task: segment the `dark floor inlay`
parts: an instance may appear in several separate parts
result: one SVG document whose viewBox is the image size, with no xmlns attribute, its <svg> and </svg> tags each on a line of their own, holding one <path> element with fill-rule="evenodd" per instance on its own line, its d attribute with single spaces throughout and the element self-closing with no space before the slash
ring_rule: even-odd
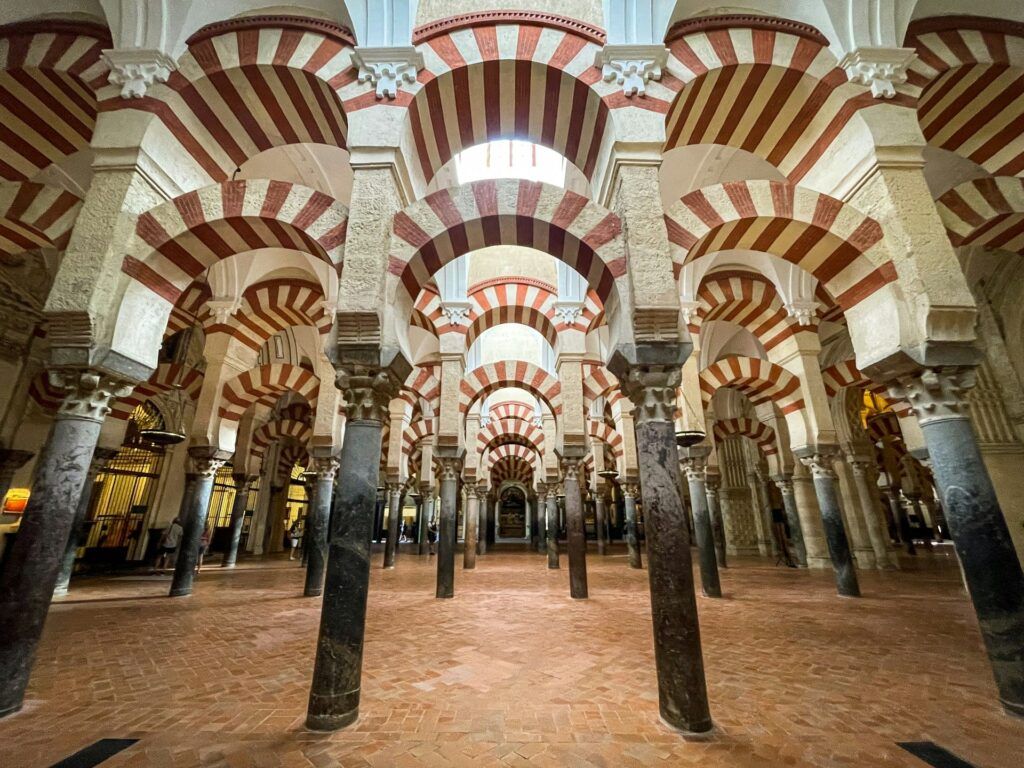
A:
<svg viewBox="0 0 1024 768">
<path fill-rule="evenodd" d="M 899 746 L 934 768 L 976 768 L 974 765 L 958 757 L 931 741 L 921 742 L 899 742 Z"/>
<path fill-rule="evenodd" d="M 55 764 L 50 768 L 93 768 L 101 764 L 109 758 L 135 744 L 139 739 L 102 739 Z"/>
</svg>

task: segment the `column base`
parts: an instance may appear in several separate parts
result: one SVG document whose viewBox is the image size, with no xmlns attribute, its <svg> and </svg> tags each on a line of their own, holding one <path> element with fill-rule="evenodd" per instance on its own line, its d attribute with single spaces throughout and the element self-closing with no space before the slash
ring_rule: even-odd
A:
<svg viewBox="0 0 1024 768">
<path fill-rule="evenodd" d="M 14 714 L 20 711 L 23 707 L 23 702 L 19 702 L 19 703 L 11 705 L 7 707 L 0 710 L 0 719 Z"/>
<path fill-rule="evenodd" d="M 358 707 L 348 712 L 337 715 L 307 715 L 305 725 L 308 730 L 323 732 L 330 732 L 339 730 L 348 726 L 357 721 L 359 713 Z"/>
<path fill-rule="evenodd" d="M 1000 701 L 1006 713 L 1017 718 L 1024 718 L 1024 702 L 1011 702 L 1001 698 Z M 3 713 L 0 713 L 0 717 L 2 717 Z"/>
<path fill-rule="evenodd" d="M 322 595 L 322 589 L 316 589 L 314 590 L 308 590 L 304 591 L 304 597 L 318 597 Z"/>
<path fill-rule="evenodd" d="M 661 711 L 660 718 L 665 724 L 674 730 L 684 735 L 700 737 L 701 736 L 709 736 L 714 729 L 714 723 L 710 718 L 694 723 L 675 722 Z"/>
<path fill-rule="evenodd" d="M 169 593 L 169 597 L 178 597 L 191 596 L 192 592 L 191 588 L 179 589 L 171 589 Z"/>
<path fill-rule="evenodd" d="M 64 597 L 68 595 L 69 591 L 67 587 L 58 587 L 54 589 L 52 597 L 55 598 L 60 597 Z"/>
</svg>

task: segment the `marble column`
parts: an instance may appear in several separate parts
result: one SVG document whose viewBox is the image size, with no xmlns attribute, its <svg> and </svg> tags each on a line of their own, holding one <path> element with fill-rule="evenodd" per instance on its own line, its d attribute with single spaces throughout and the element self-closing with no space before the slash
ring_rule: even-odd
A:
<svg viewBox="0 0 1024 768">
<path fill-rule="evenodd" d="M 477 544 L 479 536 L 479 517 L 480 499 L 477 493 L 477 489 L 471 484 L 466 485 L 467 503 L 463 558 L 463 570 L 470 570 L 475 569 L 476 564 Z"/>
<path fill-rule="evenodd" d="M 828 452 L 811 454 L 800 459 L 811 472 L 820 511 L 827 545 L 835 577 L 837 592 L 840 596 L 851 597 L 860 597 L 860 591 L 849 543 L 839 502 L 836 475 L 832 467 L 832 456 Z"/>
<path fill-rule="evenodd" d="M 597 552 L 599 556 L 604 556 L 607 552 L 606 505 L 606 499 L 602 492 L 598 490 L 595 496 L 595 524 L 597 531 Z"/>
<path fill-rule="evenodd" d="M 567 526 L 567 550 L 569 565 L 570 596 L 575 599 L 584 599 L 588 597 L 586 561 L 586 540 L 583 502 L 579 479 L 579 475 L 582 471 L 582 459 L 575 457 L 563 457 L 562 464 Z"/>
<path fill-rule="evenodd" d="M 694 531 L 698 551 L 703 596 L 711 598 L 718 598 L 722 596 L 711 520 L 708 507 L 708 497 L 706 487 L 706 472 L 702 458 L 687 458 L 686 463 L 686 475 L 692 508 Z"/>
<path fill-rule="evenodd" d="M 876 566 L 880 569 L 889 569 L 893 567 L 890 561 L 887 541 L 874 502 L 874 496 L 877 491 L 872 489 L 868 480 L 869 461 L 850 455 L 848 459 L 851 468 L 861 508 L 862 515 L 875 557 Z"/>
<path fill-rule="evenodd" d="M 390 569 L 395 567 L 395 563 L 401 526 L 402 512 L 402 484 L 395 483 L 389 485 L 388 527 L 383 559 L 383 568 Z"/>
<path fill-rule="evenodd" d="M 360 367 L 339 374 L 338 383 L 347 404 L 347 419 L 336 482 L 338 486 L 330 519 L 328 555 L 315 664 L 305 725 L 312 730 L 333 731 L 353 723 L 358 717 L 371 550 L 384 421 L 389 403 L 399 391 L 404 375 Z"/>
<path fill-rule="evenodd" d="M 801 535 L 806 553 L 808 567 L 814 569 L 826 569 L 831 567 L 820 509 L 815 488 L 810 473 L 803 463 L 797 461 L 794 467 L 792 478 L 793 491 L 800 527 Z"/>
<path fill-rule="evenodd" d="M 919 376 L 901 380 L 894 394 L 905 397 L 916 414 L 923 433 L 944 512 L 976 613 L 1003 707 L 1009 713 L 1024 717 L 1024 574 L 968 416 L 966 390 L 973 385 L 974 371 L 969 368 L 942 372 L 928 370 Z"/>
<path fill-rule="evenodd" d="M 672 364 L 642 365 L 625 363 L 621 352 L 616 351 L 611 366 L 625 393 L 635 406 L 635 432 L 640 474 L 643 489 L 655 654 L 658 682 L 660 715 L 670 726 L 689 732 L 706 732 L 712 728 L 705 680 L 686 511 L 682 500 L 678 450 L 673 422 L 677 391 L 681 376 L 681 360 L 675 359 Z M 660 350 L 659 358 L 668 357 L 674 350 Z"/>
<path fill-rule="evenodd" d="M 761 557 L 766 557 L 773 554 L 772 549 L 771 518 L 770 501 L 765 483 L 762 475 L 756 472 L 752 472 L 747 475 L 749 484 L 752 489 L 752 502 L 754 506 L 755 525 L 757 533 L 757 542 L 758 552 Z"/>
<path fill-rule="evenodd" d="M 205 530 L 216 473 L 225 462 L 224 454 L 213 447 L 194 447 L 189 449 L 189 460 L 191 467 L 182 504 L 181 522 L 183 530 L 175 565 L 169 596 L 174 597 L 188 596 L 192 594 L 200 541 Z"/>
<path fill-rule="evenodd" d="M 65 550 L 72 528 L 102 424 L 112 400 L 129 394 L 131 387 L 94 371 L 52 371 L 51 383 L 66 392 L 37 461 L 33 488 L 0 580 L 0 718 L 21 709 L 36 650 L 44 625 Z"/>
<path fill-rule="evenodd" d="M 717 566 L 721 568 L 727 568 L 727 558 L 724 526 L 719 495 L 720 485 L 720 477 L 716 474 L 706 473 L 706 489 L 708 513 L 710 520 Z"/>
<path fill-rule="evenodd" d="M 424 488 L 421 492 L 423 493 L 422 512 L 422 523 L 418 530 L 417 534 L 418 554 L 423 555 L 427 554 L 429 545 L 427 537 L 427 530 L 434 515 L 435 500 L 434 499 L 434 493 L 432 488 Z"/>
<path fill-rule="evenodd" d="M 792 478 L 783 474 L 773 479 L 782 496 L 784 512 L 788 526 L 793 547 L 794 558 L 798 567 L 808 567 L 807 553 L 802 533 L 801 522 L 798 511 Z"/>
<path fill-rule="evenodd" d="M 311 462 L 316 478 L 308 515 L 304 537 L 308 540 L 308 559 L 304 591 L 304 596 L 313 597 L 322 595 L 327 556 L 328 530 L 334 493 L 334 481 L 339 462 L 333 457 L 327 457 L 314 457 Z"/>
<path fill-rule="evenodd" d="M 73 573 L 78 551 L 82 541 L 85 528 L 86 519 L 92 497 L 95 479 L 97 475 L 107 462 L 117 455 L 117 449 L 108 449 L 97 447 L 90 462 L 79 503 L 77 507 L 71 533 L 64 552 L 58 577 L 53 594 L 54 598 L 68 594 L 70 580 Z"/>
<path fill-rule="evenodd" d="M 489 494 L 486 486 L 482 485 L 478 488 L 479 502 L 479 514 L 477 544 L 477 552 L 478 556 L 487 554 L 488 534 L 488 512 L 490 500 Z"/>
<path fill-rule="evenodd" d="M 639 489 L 636 483 L 625 483 L 622 487 L 624 501 L 625 527 L 626 540 L 629 564 L 631 568 L 642 569 L 642 560 L 638 534 L 636 504 L 636 499 Z"/>
<path fill-rule="evenodd" d="M 548 486 L 544 483 L 537 483 L 537 517 L 536 515 L 538 538 L 537 550 L 540 554 L 546 552 L 547 546 L 547 523 L 546 525 Z"/>
<path fill-rule="evenodd" d="M 0 449 L 0 503 L 1 505 L 11 487 L 15 472 L 26 464 L 34 454 L 29 451 L 10 449 Z"/>
<path fill-rule="evenodd" d="M 236 563 L 250 487 L 257 477 L 236 472 L 233 476 L 235 484 L 235 491 L 230 520 L 230 536 L 228 548 L 221 562 L 221 567 L 234 568 Z"/>
<path fill-rule="evenodd" d="M 454 457 L 441 457 L 440 461 L 442 470 L 440 474 L 440 510 L 436 590 L 436 598 L 452 598 L 454 594 L 454 567 L 458 536 L 457 523 L 458 480 L 462 465 L 462 459 Z"/>
<path fill-rule="evenodd" d="M 551 484 L 549 488 L 546 502 L 545 515 L 545 523 L 547 562 L 548 569 L 560 569 L 558 537 L 559 533 L 558 519 L 557 486 Z"/>
</svg>

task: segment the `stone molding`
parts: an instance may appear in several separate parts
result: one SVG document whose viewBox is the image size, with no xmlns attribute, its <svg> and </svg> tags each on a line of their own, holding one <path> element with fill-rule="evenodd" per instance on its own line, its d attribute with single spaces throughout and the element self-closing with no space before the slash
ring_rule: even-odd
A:
<svg viewBox="0 0 1024 768">
<path fill-rule="evenodd" d="M 171 74 L 177 67 L 175 60 L 158 49 L 126 48 L 128 49 L 105 49 L 102 53 L 102 59 L 110 68 L 108 83 L 121 86 L 121 99 L 142 98 L 153 82 L 166 83 Z"/>
<path fill-rule="evenodd" d="M 635 483 L 625 483 L 621 486 L 624 499 L 634 498 L 635 500 L 639 495 L 639 485 Z"/>
<path fill-rule="evenodd" d="M 816 319 L 818 307 L 818 302 L 812 299 L 794 299 L 783 305 L 789 317 L 796 320 L 799 326 L 809 326 L 813 324 Z"/>
<path fill-rule="evenodd" d="M 893 99 L 896 94 L 895 86 L 906 82 L 908 67 L 916 57 L 916 51 L 912 48 L 862 47 L 857 48 L 844 56 L 839 65 L 847 74 L 850 81 L 869 87 L 874 97 L 882 99 Z"/>
<path fill-rule="evenodd" d="M 763 30 L 806 38 L 826 48 L 829 44 L 828 40 L 815 26 L 788 19 L 750 14 L 723 14 L 686 19 L 678 22 L 670 28 L 665 38 L 666 45 L 691 34 L 736 28 Z"/>
<path fill-rule="evenodd" d="M 550 27 L 583 37 L 596 44 L 603 45 L 606 40 L 606 32 L 601 28 L 577 19 L 548 12 L 516 10 L 492 10 L 457 15 L 436 20 L 415 28 L 412 34 L 412 43 L 420 44 L 445 34 L 482 25 L 503 24 L 518 24 Z"/>
<path fill-rule="evenodd" d="M 403 84 L 410 84 L 416 81 L 417 72 L 425 66 L 422 53 L 412 46 L 387 46 L 379 47 L 357 46 L 352 53 L 352 61 L 358 68 L 358 83 L 371 83 L 375 88 L 376 98 L 394 100 Z"/>
<path fill-rule="evenodd" d="M 47 375 L 52 386 L 66 392 L 55 418 L 71 418 L 102 422 L 110 410 L 110 405 L 113 400 L 127 396 L 133 390 L 133 384 L 124 381 L 93 370 L 50 370 Z"/>
<path fill-rule="evenodd" d="M 890 392 L 895 399 L 906 399 L 921 425 L 954 419 L 967 419 L 969 410 L 966 392 L 975 384 L 975 370 L 971 368 L 952 368 L 950 369 L 928 369 L 918 374 L 901 378 L 897 384 L 890 386 Z"/>
<path fill-rule="evenodd" d="M 835 481 L 837 476 L 832 464 L 836 457 L 835 452 L 830 450 L 827 446 L 819 446 L 814 449 L 815 452 L 800 457 L 801 463 L 810 470 L 813 479 L 827 479 Z"/>
<path fill-rule="evenodd" d="M 468 301 L 447 301 L 441 303 L 441 312 L 452 326 L 469 325 L 469 318 L 472 308 L 472 303 Z"/>
<path fill-rule="evenodd" d="M 212 479 L 228 459 L 220 451 L 206 447 L 195 447 L 189 449 L 188 454 L 189 458 L 187 474 L 194 475 L 204 479 Z"/>
<path fill-rule="evenodd" d="M 339 466 L 339 461 L 334 457 L 312 457 L 311 467 L 317 476 L 317 480 L 331 480 L 334 478 Z"/>
<path fill-rule="evenodd" d="M 581 317 L 584 310 L 584 302 L 576 302 L 560 301 L 555 303 L 554 312 L 555 316 L 568 326 L 574 326 Z"/>
<path fill-rule="evenodd" d="M 645 96 L 647 83 L 652 80 L 657 81 L 661 79 L 663 67 L 667 65 L 668 49 L 660 44 L 634 44 L 614 45 L 608 44 L 598 53 L 594 64 L 602 68 L 602 77 L 605 82 L 613 82 L 622 87 L 622 92 L 626 97 Z"/>
<path fill-rule="evenodd" d="M 681 379 L 681 369 L 674 366 L 637 366 L 629 366 L 626 377 L 620 379 L 620 385 L 623 392 L 636 406 L 634 421 L 636 426 L 652 422 L 673 422 L 676 406 L 676 395 Z"/>
<path fill-rule="evenodd" d="M 188 47 L 208 39 L 231 32 L 237 32 L 269 28 L 288 29 L 318 34 L 350 46 L 355 46 L 355 37 L 349 28 L 328 20 L 302 16 L 275 14 L 265 15 L 247 16 L 220 21 L 206 25 L 191 35 L 185 42 Z"/>
<path fill-rule="evenodd" d="M 440 464 L 440 472 L 437 473 L 438 482 L 451 481 L 457 481 L 461 473 L 463 462 L 462 457 L 439 457 L 438 461 Z"/>
<path fill-rule="evenodd" d="M 346 406 L 347 421 L 368 421 L 383 424 L 388 420 L 390 403 L 399 393 L 402 382 L 390 371 L 382 367 L 360 366 L 349 366 L 349 370 L 341 370 L 337 376 L 337 385 L 342 391 Z"/>
</svg>

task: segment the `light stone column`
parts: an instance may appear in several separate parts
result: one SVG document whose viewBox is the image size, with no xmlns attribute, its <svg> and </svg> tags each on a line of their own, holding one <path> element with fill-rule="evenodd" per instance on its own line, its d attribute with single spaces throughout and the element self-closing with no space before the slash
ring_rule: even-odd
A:
<svg viewBox="0 0 1024 768">
<path fill-rule="evenodd" d="M 891 569 L 892 565 L 890 561 L 887 538 L 882 529 L 881 521 L 873 500 L 873 494 L 868 479 L 869 461 L 851 455 L 847 459 L 853 475 L 861 507 L 861 511 L 875 557 L 875 566 L 880 569 Z"/>
<path fill-rule="evenodd" d="M 1024 717 L 1024 574 L 969 420 L 965 397 L 966 391 L 973 383 L 973 371 L 969 369 L 927 370 L 918 376 L 903 378 L 892 394 L 908 400 L 921 426 L 947 521 L 973 603 L 1003 706 L 1010 713 Z"/>
<path fill-rule="evenodd" d="M 773 538 L 771 534 L 771 514 L 768 493 L 761 475 L 756 472 L 751 472 L 747 475 L 751 493 L 751 499 L 753 507 L 757 539 L 758 554 L 762 557 L 769 557 L 773 552 Z"/>
<path fill-rule="evenodd" d="M 837 456 L 833 462 L 832 469 L 836 475 L 844 523 L 849 535 L 850 544 L 856 567 L 863 569 L 872 569 L 876 567 L 875 555 L 867 529 L 867 524 L 863 517 L 858 490 L 855 484 L 851 468 L 843 458 Z"/>
<path fill-rule="evenodd" d="M 130 394 L 131 386 L 97 371 L 52 371 L 51 382 L 66 393 L 39 456 L 35 472 L 35 482 L 0 581 L 0 718 L 21 709 L 36 651 L 46 618 L 61 564 L 102 424 L 112 400 Z"/>
<path fill-rule="evenodd" d="M 706 732 L 712 728 L 705 681 L 686 512 L 682 500 L 678 450 L 675 439 L 674 418 L 676 391 L 680 382 L 684 348 L 666 345 L 631 352 L 658 360 L 658 364 L 641 364 L 627 360 L 623 352 L 616 350 L 612 360 L 613 373 L 619 378 L 623 391 L 635 406 L 635 427 L 641 481 L 643 485 L 653 628 L 661 717 L 672 726 L 689 732 Z"/>
<path fill-rule="evenodd" d="M 193 587 L 200 543 L 206 525 L 216 472 L 225 464 L 226 455 L 214 447 L 198 446 L 189 449 L 189 459 L 191 466 L 181 507 L 181 522 L 183 530 L 175 564 L 169 596 L 180 597 L 191 595 Z"/>
<path fill-rule="evenodd" d="M 595 524 L 597 531 L 597 551 L 599 556 L 603 556 L 607 554 L 606 520 L 606 500 L 601 491 L 597 491 L 595 498 Z"/>
<path fill-rule="evenodd" d="M 462 457 L 446 456 L 439 458 L 442 469 L 439 476 L 440 486 L 440 513 L 438 546 L 436 598 L 454 598 L 454 567 L 458 536 L 457 523 L 458 481 L 462 468 Z"/>
<path fill-rule="evenodd" d="M 838 595 L 846 597 L 860 597 L 860 591 L 839 503 L 836 475 L 832 467 L 832 455 L 827 452 L 819 452 L 801 458 L 802 462 L 810 469 L 819 506 L 828 549 L 835 577 Z"/>
<path fill-rule="evenodd" d="M 311 462 L 316 478 L 304 535 L 308 542 L 307 546 L 308 558 L 304 591 L 304 596 L 314 597 L 322 594 L 327 555 L 327 534 L 334 491 L 334 482 L 339 462 L 333 457 L 314 457 Z"/>
<path fill-rule="evenodd" d="M 540 553 L 545 553 L 547 549 L 547 524 L 546 520 L 547 512 L 547 504 L 548 486 L 544 483 L 537 483 L 537 517 L 538 538 L 537 551 Z"/>
<path fill-rule="evenodd" d="M 423 495 L 422 510 L 422 523 L 417 532 L 418 554 L 423 555 L 428 553 L 429 543 L 427 537 L 427 529 L 434 515 L 435 500 L 433 488 L 425 486 L 420 490 Z"/>
<path fill-rule="evenodd" d="M 824 569 L 831 567 L 816 491 L 809 473 L 802 463 L 796 462 L 792 478 L 793 492 L 800 524 L 799 526 L 806 555 L 806 563 L 809 568 Z"/>
<path fill-rule="evenodd" d="M 475 487 L 471 484 L 467 484 L 466 490 L 467 498 L 466 521 L 464 543 L 464 549 L 463 568 L 467 570 L 475 569 L 479 526 L 479 516 L 480 500 Z"/>
<path fill-rule="evenodd" d="M 560 569 L 558 540 L 559 528 L 559 520 L 557 498 L 557 485 L 550 484 L 546 503 L 545 518 L 547 561 L 548 569 Z"/>
<path fill-rule="evenodd" d="M 383 568 L 388 569 L 394 568 L 398 547 L 398 542 L 402 513 L 402 487 L 400 483 L 393 483 L 388 485 L 389 499 L 388 531 L 384 549 Z"/>
<path fill-rule="evenodd" d="M 108 449 L 97 447 L 94 452 L 84 484 L 82 494 L 76 512 L 70 536 L 62 558 L 60 570 L 53 594 L 55 598 L 68 594 L 70 580 L 74 570 L 78 549 L 81 544 L 85 527 L 85 523 L 93 493 L 94 484 L 96 476 L 109 461 L 117 455 L 118 449 Z"/>
<path fill-rule="evenodd" d="M 230 520 L 230 537 L 227 551 L 221 562 L 221 567 L 233 568 L 236 564 L 248 495 L 251 486 L 257 476 L 235 473 L 233 477 L 235 484 L 235 493 Z"/>
<path fill-rule="evenodd" d="M 642 569 L 642 558 L 638 535 L 636 499 L 639 489 L 638 485 L 634 483 L 627 483 L 622 486 L 624 501 L 624 507 L 626 534 L 626 541 L 630 568 Z"/>
<path fill-rule="evenodd" d="M 793 481 L 789 476 L 783 475 L 773 479 L 779 490 L 783 500 L 784 511 L 789 529 L 794 551 L 794 557 L 798 567 L 808 567 L 808 557 L 802 533 L 802 525 L 796 500 Z"/>
</svg>

